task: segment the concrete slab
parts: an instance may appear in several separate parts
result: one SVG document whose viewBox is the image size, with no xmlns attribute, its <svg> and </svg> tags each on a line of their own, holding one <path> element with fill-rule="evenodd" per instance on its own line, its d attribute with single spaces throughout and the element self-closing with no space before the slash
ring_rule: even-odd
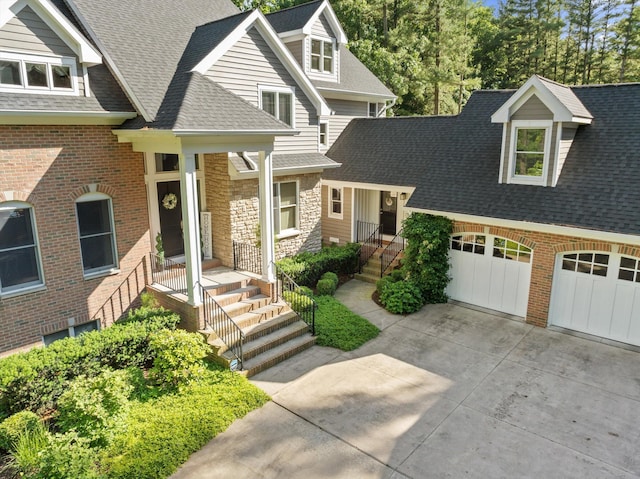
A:
<svg viewBox="0 0 640 479">
<path fill-rule="evenodd" d="M 463 406 L 458 408 L 398 469 L 409 477 L 416 478 L 432 477 L 443 478 L 534 478 L 590 479 L 611 478 L 631 478 L 633 475 L 573 450 L 567 447 Z"/>
<path fill-rule="evenodd" d="M 441 395 L 452 384 L 448 379 L 424 374 L 418 370 L 411 374 L 414 378 L 421 375 L 426 381 L 419 385 L 404 380 L 401 374 L 391 374 L 395 369 L 405 374 L 408 369 L 418 369 L 405 363 L 398 368 L 398 361 L 383 354 L 378 354 L 372 357 L 335 362 L 310 373 L 297 381 L 295 387 L 285 388 L 273 396 L 273 400 L 282 406 L 341 439 L 382 463 L 396 468 L 451 412 L 457 404 Z"/>
<path fill-rule="evenodd" d="M 233 423 L 230 428 L 193 455 L 170 479 L 218 479 L 222 477 L 230 477 L 240 479 L 261 479 L 302 478 L 308 479 L 345 478 L 393 478 L 398 477 L 392 470 L 337 438 L 273 403 L 268 403 L 262 408 Z"/>
<path fill-rule="evenodd" d="M 537 369 L 528 368 L 506 360 L 464 401 L 464 405 L 482 413 L 563 445 L 588 456 L 634 474 L 640 475 L 640 431 L 637 420 L 640 416 L 640 402 L 602 389 Z"/>
</svg>

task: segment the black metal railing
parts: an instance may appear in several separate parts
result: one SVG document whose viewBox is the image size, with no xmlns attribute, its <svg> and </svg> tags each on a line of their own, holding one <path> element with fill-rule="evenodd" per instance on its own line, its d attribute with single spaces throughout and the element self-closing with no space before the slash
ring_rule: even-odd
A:
<svg viewBox="0 0 640 479">
<path fill-rule="evenodd" d="M 375 223 L 371 223 L 358 220 L 356 223 L 356 242 L 359 243 L 366 241 L 370 237 L 380 229 L 380 238 L 382 233 L 382 225 Z"/>
<path fill-rule="evenodd" d="M 252 272 L 258 274 L 262 274 L 262 258 L 261 249 L 253 244 L 243 243 L 233 241 L 233 252 L 234 270 L 239 270 Z"/>
<path fill-rule="evenodd" d="M 184 264 L 180 264 L 168 259 L 159 257 L 157 254 L 150 253 L 152 278 L 153 283 L 159 284 L 175 292 L 186 294 L 187 290 L 186 268 Z"/>
<path fill-rule="evenodd" d="M 210 329 L 222 340 L 234 358 L 230 363 L 230 369 L 234 371 L 243 369 L 243 347 L 245 340 L 245 336 L 241 329 L 216 301 L 210 293 L 199 282 L 197 284 L 203 303 L 203 313 L 205 328 Z"/>
<path fill-rule="evenodd" d="M 295 281 L 274 263 L 272 263 L 276 274 L 276 292 L 278 299 L 285 301 L 298 316 L 307 324 L 312 335 L 315 335 L 315 312 L 318 306 L 314 299 L 295 283 Z"/>
<path fill-rule="evenodd" d="M 369 235 L 363 240 L 358 241 L 361 245 L 360 251 L 359 272 L 362 272 L 363 267 L 373 255 L 377 249 L 382 246 L 383 225 L 375 225 L 375 228 L 370 228 L 371 224 L 358 221 L 358 231 L 362 227 L 363 231 L 369 232 Z M 365 226 L 361 226 L 362 223 Z"/>
<path fill-rule="evenodd" d="M 393 262 L 398 255 L 404 250 L 405 246 L 405 240 L 402 234 L 402 229 L 391 241 L 383 250 L 381 256 L 381 269 L 380 276 L 382 277 L 386 271 Z"/>
</svg>

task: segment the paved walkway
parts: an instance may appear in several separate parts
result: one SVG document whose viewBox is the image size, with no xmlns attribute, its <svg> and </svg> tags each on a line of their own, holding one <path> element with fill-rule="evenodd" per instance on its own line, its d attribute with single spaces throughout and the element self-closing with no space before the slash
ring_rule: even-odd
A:
<svg viewBox="0 0 640 479">
<path fill-rule="evenodd" d="M 272 396 L 273 401 L 238 421 L 198 452 L 172 477 L 176 479 L 232 478 L 429 478 L 433 477 L 518 478 L 640 478 L 640 354 L 450 304 L 428 306 L 408 317 L 393 316 L 370 301 L 372 286 L 352 280 L 338 290 L 339 300 L 383 329 L 379 337 L 350 354 L 317 346 L 251 379 Z"/>
</svg>

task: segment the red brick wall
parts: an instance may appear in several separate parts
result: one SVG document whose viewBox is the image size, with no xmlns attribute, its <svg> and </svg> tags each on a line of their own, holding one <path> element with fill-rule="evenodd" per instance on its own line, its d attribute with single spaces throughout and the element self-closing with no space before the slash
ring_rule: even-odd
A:
<svg viewBox="0 0 640 479">
<path fill-rule="evenodd" d="M 617 249 L 618 253 L 634 256 L 640 256 L 640 247 L 601 241 L 596 241 L 578 237 L 498 227 L 472 223 L 456 222 L 454 226 L 454 233 L 475 232 L 489 234 L 504 237 L 523 244 L 533 250 L 532 270 L 528 306 L 526 321 L 537 326 L 546 327 L 548 318 L 556 254 L 566 251 L 587 250 L 610 252 Z"/>
<path fill-rule="evenodd" d="M 86 322 L 97 314 L 108 324 L 134 301 L 144 287 L 146 270 L 140 262 L 150 250 L 148 216 L 142 154 L 133 152 L 129 144 L 119 144 L 108 126 L 0 126 L 0 203 L 10 196 L 32 204 L 36 222 L 46 290 L 0 299 L 0 353 L 40 342 L 42 335 L 67 327 L 68 319 L 75 318 L 76 323 Z M 74 199 L 89 190 L 89 185 L 96 185 L 95 190 L 109 194 L 112 199 L 120 274 L 84 280 L 76 222 Z"/>
</svg>

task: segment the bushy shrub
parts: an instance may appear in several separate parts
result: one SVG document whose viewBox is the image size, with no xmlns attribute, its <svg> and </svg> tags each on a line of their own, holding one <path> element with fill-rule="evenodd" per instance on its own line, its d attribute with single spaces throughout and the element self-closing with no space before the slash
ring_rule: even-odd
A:
<svg viewBox="0 0 640 479">
<path fill-rule="evenodd" d="M 106 371 L 99 375 L 94 377 L 81 376 L 70 382 L 66 390 L 58 400 L 58 414 L 56 420 L 58 427 L 63 431 L 69 431 L 74 428 L 79 435 L 90 440 L 92 446 L 105 446 L 110 440 L 112 435 L 122 423 L 124 414 L 126 414 L 129 404 L 128 400 L 133 388 L 129 380 L 129 373 L 125 370 L 118 371 Z"/>
<path fill-rule="evenodd" d="M 382 294 L 387 285 L 397 282 L 392 276 L 384 276 L 377 280 L 376 283 L 376 290 L 380 296 Z"/>
<path fill-rule="evenodd" d="M 35 413 L 28 411 L 21 411 L 5 419 L 0 425 L 0 450 L 5 451 L 12 451 L 20 435 L 29 432 L 36 430 L 42 426 L 41 419 Z"/>
<path fill-rule="evenodd" d="M 96 451 L 91 448 L 88 439 L 81 437 L 74 432 L 63 434 L 57 434 L 51 438 L 48 444 L 39 455 L 38 471 L 30 477 L 34 479 L 99 479 L 105 477 L 98 472 L 96 461 Z"/>
<path fill-rule="evenodd" d="M 336 284 L 330 279 L 320 279 L 317 284 L 316 289 L 318 295 L 333 296 L 336 290 Z"/>
<path fill-rule="evenodd" d="M 380 301 L 389 312 L 396 314 L 409 314 L 417 311 L 423 306 L 424 302 L 421 289 L 412 281 L 389 282 L 384 288 L 380 296 Z"/>
<path fill-rule="evenodd" d="M 324 273 L 321 277 L 322 280 L 327 280 L 327 279 L 334 283 L 336 289 L 339 283 L 339 278 L 337 274 L 333 272 L 329 271 Z"/>
<path fill-rule="evenodd" d="M 303 312 L 311 310 L 314 307 L 313 294 L 310 288 L 303 286 L 293 291 L 284 291 L 283 296 L 284 300 L 289 303 L 292 309 L 297 312 Z"/>
<path fill-rule="evenodd" d="M 303 252 L 293 257 L 278 261 L 278 266 L 298 284 L 304 286 L 312 287 L 316 284 L 323 274 L 329 271 L 339 274 L 352 274 L 357 269 L 359 256 L 359 251 L 360 245 L 351 243 L 344 246 L 335 246 L 323 248 L 320 252 L 316 253 Z"/>
<path fill-rule="evenodd" d="M 201 378 L 205 371 L 203 360 L 210 351 L 210 347 L 204 342 L 204 338 L 200 335 L 182 330 L 162 330 L 153 334 L 150 339 L 150 345 L 155 357 L 152 367 L 149 372 L 149 377 L 161 386 L 170 389 L 177 388 Z"/>
</svg>

